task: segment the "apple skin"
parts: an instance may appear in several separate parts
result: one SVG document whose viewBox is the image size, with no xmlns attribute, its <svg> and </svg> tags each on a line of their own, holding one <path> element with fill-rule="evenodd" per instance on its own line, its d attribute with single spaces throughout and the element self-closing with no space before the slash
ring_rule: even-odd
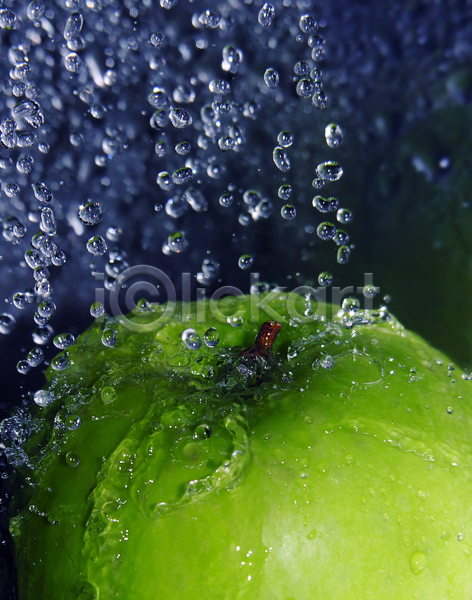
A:
<svg viewBox="0 0 472 600">
<path fill-rule="evenodd" d="M 10 528 L 15 542 L 21 600 L 201 598 L 224 599 L 295 600 L 363 598 L 390 599 L 472 597 L 471 555 L 472 521 L 471 383 L 449 367 L 446 358 L 385 313 L 364 314 L 369 323 L 345 329 L 338 318 L 329 319 L 333 307 L 313 306 L 307 317 L 287 319 L 306 300 L 280 294 L 269 303 L 283 325 L 274 347 L 274 357 L 260 386 L 247 387 L 234 370 L 240 351 L 252 345 L 260 325 L 275 313 L 252 315 L 252 297 L 226 298 L 219 302 L 220 318 L 212 317 L 207 303 L 178 306 L 170 320 L 152 325 L 164 307 L 140 307 L 131 316 L 139 331 L 131 331 L 108 317 L 101 318 L 67 351 L 69 366 L 63 373 L 48 371 L 49 388 L 57 399 L 39 412 L 38 428 L 26 447 L 34 469 L 23 469 L 24 481 L 16 491 Z M 187 349 L 182 342 L 182 332 L 191 326 L 202 336 L 211 325 L 218 329 L 220 341 L 216 348 Z M 102 328 L 111 326 L 117 330 L 116 348 L 105 348 L 100 341 Z M 245 311 L 240 327 L 230 326 L 222 315 Z M 326 355 L 336 358 L 331 369 L 321 366 Z M 81 418 L 80 428 L 69 428 L 77 415 Z"/>
</svg>

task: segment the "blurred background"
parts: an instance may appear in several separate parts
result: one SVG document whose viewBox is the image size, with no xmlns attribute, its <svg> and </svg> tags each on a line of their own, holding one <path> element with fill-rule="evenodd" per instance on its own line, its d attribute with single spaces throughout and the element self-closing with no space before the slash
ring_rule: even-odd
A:
<svg viewBox="0 0 472 600">
<path fill-rule="evenodd" d="M 150 265 L 165 272 L 179 295 L 196 299 L 198 287 L 208 296 L 223 285 L 235 285 L 247 294 L 285 285 L 289 290 L 301 285 L 326 287 L 328 301 L 333 287 L 364 286 L 365 273 L 372 273 L 377 292 L 373 306 L 386 304 L 405 326 L 415 331 L 465 369 L 472 369 L 471 159 L 472 91 L 472 3 L 465 0 L 426 0 L 325 2 L 316 0 L 226 1 L 2 0 L 0 6 L 0 204 L 3 234 L 0 240 L 0 286 L 4 303 L 0 311 L 1 419 L 11 414 L 12 407 L 31 404 L 30 394 L 42 386 L 44 371 L 60 345 L 57 334 L 79 335 L 108 304 L 109 292 L 118 276 L 134 265 Z M 135 299 L 166 301 L 163 283 L 139 276 L 125 283 L 135 283 Z M 144 282 L 158 284 L 158 297 Z"/>
</svg>

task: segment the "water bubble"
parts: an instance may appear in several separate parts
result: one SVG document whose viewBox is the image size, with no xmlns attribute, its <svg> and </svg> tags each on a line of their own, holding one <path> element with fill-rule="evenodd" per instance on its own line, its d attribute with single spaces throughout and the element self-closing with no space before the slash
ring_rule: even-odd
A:
<svg viewBox="0 0 472 600">
<path fill-rule="evenodd" d="M 201 347 L 202 341 L 200 337 L 197 332 L 193 329 L 190 328 L 185 330 L 182 334 L 182 340 L 185 346 L 190 350 L 197 350 Z"/>
<path fill-rule="evenodd" d="M 50 147 L 48 143 L 44 142 L 40 142 L 38 145 L 38 149 L 41 153 L 46 154 L 50 151 Z"/>
<path fill-rule="evenodd" d="M 319 238 L 325 241 L 332 240 L 336 232 L 336 226 L 329 222 L 324 222 L 319 224 L 316 231 Z"/>
<path fill-rule="evenodd" d="M 327 107 L 328 99 L 327 94 L 323 91 L 325 90 L 321 90 L 316 92 L 315 92 L 313 96 L 312 97 L 312 104 L 317 108 L 322 110 L 326 108 Z"/>
<path fill-rule="evenodd" d="M 32 334 L 32 338 L 34 342 L 39 345 L 43 345 L 48 343 L 53 333 L 53 328 L 49 325 L 45 325 L 47 326 L 42 326 L 35 329 Z"/>
<path fill-rule="evenodd" d="M 75 40 L 78 36 L 82 29 L 84 20 L 81 13 L 76 12 L 70 15 L 67 20 L 64 29 L 63 33 L 64 39 L 68 41 Z"/>
<path fill-rule="evenodd" d="M 324 287 L 328 287 L 332 285 L 333 280 L 333 276 L 331 272 L 327 271 L 322 271 L 318 276 L 318 282 L 320 286 Z"/>
<path fill-rule="evenodd" d="M 295 219 L 296 215 L 296 209 L 293 205 L 287 204 L 282 207 L 281 212 L 281 216 L 286 220 L 291 220 Z"/>
<path fill-rule="evenodd" d="M 273 151 L 273 160 L 276 166 L 280 171 L 284 172 L 288 172 L 291 166 L 289 158 L 284 148 L 277 146 Z"/>
<path fill-rule="evenodd" d="M 423 571 L 427 565 L 427 558 L 425 554 L 419 551 L 416 551 L 411 555 L 409 560 L 411 572 L 415 575 L 419 575 Z"/>
<path fill-rule="evenodd" d="M 54 235 L 56 232 L 56 225 L 55 220 L 54 213 L 52 209 L 47 207 L 43 207 L 41 211 L 40 223 L 40 227 L 43 232 L 49 235 Z"/>
<path fill-rule="evenodd" d="M 229 136 L 224 136 L 218 139 L 218 146 L 221 150 L 225 152 L 233 149 L 235 142 L 233 138 Z"/>
<path fill-rule="evenodd" d="M 58 371 L 62 371 L 66 369 L 68 364 L 67 358 L 63 355 L 59 355 L 52 359 L 51 363 L 51 367 L 55 370 Z"/>
<path fill-rule="evenodd" d="M 111 386 L 107 386 L 101 389 L 100 395 L 103 403 L 105 404 L 109 404 L 113 402 L 116 398 L 117 394 L 115 389 Z"/>
<path fill-rule="evenodd" d="M 238 261 L 238 265 L 241 269 L 245 270 L 251 267 L 254 261 L 253 257 L 248 254 L 246 254 L 239 257 Z"/>
<path fill-rule="evenodd" d="M 255 207 L 261 200 L 262 199 L 260 193 L 256 190 L 246 190 L 243 195 L 243 199 L 244 203 L 250 206 Z"/>
<path fill-rule="evenodd" d="M 12 29 L 15 25 L 16 20 L 16 16 L 14 12 L 7 8 L 0 8 L 0 28 L 8 30 Z"/>
<path fill-rule="evenodd" d="M 81 417 L 80 416 L 76 414 L 72 414 L 72 415 L 67 416 L 65 420 L 65 425 L 68 430 L 73 431 L 77 430 L 81 425 L 82 421 Z"/>
<path fill-rule="evenodd" d="M 223 59 L 222 64 L 222 68 L 224 71 L 228 71 L 234 74 L 237 72 L 239 64 L 242 59 L 242 54 L 240 50 L 230 45 L 224 47 L 222 54 Z"/>
<path fill-rule="evenodd" d="M 94 302 L 90 307 L 90 313 L 92 317 L 97 318 L 101 317 L 104 313 L 105 309 L 103 304 L 99 302 Z"/>
<path fill-rule="evenodd" d="M 56 305 L 53 301 L 49 300 L 45 300 L 38 305 L 38 314 L 42 317 L 48 319 L 52 318 L 54 315 L 56 311 Z"/>
<path fill-rule="evenodd" d="M 343 170 L 340 164 L 334 161 L 328 161 L 317 165 L 316 170 L 320 178 L 326 181 L 335 181 L 340 179 L 343 173 Z"/>
<path fill-rule="evenodd" d="M 66 262 L 66 256 L 64 252 L 65 251 L 58 250 L 53 253 L 53 254 L 51 258 L 52 264 L 55 266 L 59 266 L 57 267 L 64 265 Z"/>
<path fill-rule="evenodd" d="M 156 108 L 160 108 L 167 107 L 169 103 L 169 99 L 164 89 L 158 87 L 154 87 L 151 93 L 147 96 L 148 103 L 152 106 Z"/>
<path fill-rule="evenodd" d="M 184 184 L 188 182 L 193 178 L 194 174 L 191 168 L 187 167 L 183 167 L 178 169 L 173 173 L 172 177 L 173 181 L 176 185 L 180 185 Z"/>
<path fill-rule="evenodd" d="M 335 243 L 339 246 L 344 244 L 348 244 L 350 237 L 348 233 L 342 230 L 338 229 L 337 229 L 336 233 L 333 239 Z"/>
<path fill-rule="evenodd" d="M 232 205 L 234 199 L 232 194 L 228 192 L 222 194 L 219 199 L 219 203 L 221 206 L 228 207 Z"/>
<path fill-rule="evenodd" d="M 299 96 L 303 98 L 310 98 L 313 94 L 315 90 L 314 84 L 311 79 L 304 78 L 299 80 L 296 87 L 296 91 Z"/>
<path fill-rule="evenodd" d="M 219 26 L 220 20 L 220 16 L 215 12 L 209 9 L 200 14 L 199 19 L 200 24 L 201 24 L 208 28 L 215 28 Z"/>
<path fill-rule="evenodd" d="M 82 60 L 79 55 L 75 52 L 69 52 L 64 58 L 64 65 L 67 71 L 75 74 L 79 73 L 82 67 Z"/>
<path fill-rule="evenodd" d="M 91 237 L 87 242 L 86 247 L 87 251 L 91 254 L 95 256 L 100 256 L 106 253 L 107 249 L 107 244 L 103 237 L 99 235 Z"/>
<path fill-rule="evenodd" d="M 219 334 L 218 330 L 214 327 L 210 327 L 205 333 L 203 339 L 204 342 L 208 347 L 213 348 L 219 343 Z"/>
<path fill-rule="evenodd" d="M 368 284 L 363 287 L 363 291 L 362 292 L 365 298 L 372 298 L 376 296 L 378 290 L 375 286 L 371 284 Z"/>
<path fill-rule="evenodd" d="M 149 39 L 149 43 L 153 46 L 157 48 L 158 48 L 162 45 L 164 41 L 164 37 L 162 33 L 157 32 L 153 32 L 155 33 L 152 33 Z"/>
<path fill-rule="evenodd" d="M 20 292 L 16 292 L 13 296 L 12 300 L 14 305 L 17 309 L 24 310 L 27 306 L 29 304 L 27 298 L 25 294 Z"/>
<path fill-rule="evenodd" d="M 99 103 L 96 103 L 91 106 L 90 111 L 91 116 L 96 119 L 99 120 L 104 118 L 106 114 L 107 110 L 105 106 Z"/>
<path fill-rule="evenodd" d="M 33 275 L 35 280 L 37 281 L 41 281 L 44 279 L 48 279 L 50 275 L 50 273 L 46 266 L 42 266 L 40 265 L 34 269 L 34 271 Z"/>
<path fill-rule="evenodd" d="M 353 218 L 352 212 L 349 209 L 341 208 L 337 211 L 337 219 L 340 223 L 345 224 L 347 224 L 351 222 Z"/>
<path fill-rule="evenodd" d="M 215 94 L 226 95 L 231 92 L 231 87 L 229 82 L 225 80 L 220 79 L 218 80 L 212 80 L 209 84 L 209 91 Z"/>
<path fill-rule="evenodd" d="M 326 369 L 330 369 L 334 366 L 336 361 L 335 360 L 332 356 L 328 355 L 327 355 L 321 360 L 320 364 L 322 368 Z"/>
<path fill-rule="evenodd" d="M 20 191 L 20 186 L 15 183 L 6 183 L 5 186 L 4 191 L 7 197 L 12 198 L 18 195 Z"/>
<path fill-rule="evenodd" d="M 28 155 L 20 155 L 16 163 L 16 167 L 19 173 L 24 174 L 30 174 L 33 169 L 34 164 L 34 160 L 32 156 Z"/>
<path fill-rule="evenodd" d="M 116 333 L 113 329 L 109 328 L 107 328 L 102 331 L 101 341 L 103 345 L 109 348 L 113 348 L 115 346 L 117 337 Z"/>
<path fill-rule="evenodd" d="M 460 542 L 464 540 L 465 538 L 465 534 L 463 533 L 459 533 L 457 536 L 457 540 Z"/>
<path fill-rule="evenodd" d="M 318 195 L 313 198 L 312 203 L 313 207 L 315 207 L 319 212 L 323 213 L 327 213 L 332 211 L 332 205 L 330 201 L 330 200 Z"/>
<path fill-rule="evenodd" d="M 338 248 L 337 255 L 337 262 L 340 264 L 345 264 L 349 261 L 351 249 L 347 246 L 341 246 Z"/>
<path fill-rule="evenodd" d="M 123 232 L 121 228 L 119 227 L 113 226 L 109 226 L 106 232 L 106 238 L 110 241 L 114 242 L 118 242 Z"/>
<path fill-rule="evenodd" d="M 27 6 L 27 16 L 30 20 L 34 21 L 40 18 L 44 14 L 45 10 L 45 3 L 41 0 L 34 0 Z"/>
<path fill-rule="evenodd" d="M 35 367 L 42 363 L 44 359 L 44 354 L 41 348 L 37 347 L 31 349 L 28 354 L 26 359 L 30 365 L 31 367 Z"/>
<path fill-rule="evenodd" d="M 265 71 L 264 76 L 264 81 L 267 86 L 268 87 L 272 89 L 277 87 L 279 83 L 279 74 L 276 70 L 272 68 L 269 68 Z"/>
<path fill-rule="evenodd" d="M 180 108 L 172 107 L 169 114 L 169 118 L 172 124 L 175 128 L 180 129 L 188 127 L 192 124 L 193 120 L 189 112 L 185 108 Z"/>
<path fill-rule="evenodd" d="M 11 132 L 2 133 L 0 137 L 0 140 L 3 145 L 10 149 L 14 149 L 17 145 L 18 141 L 18 136 L 16 132 L 15 131 L 11 131 Z"/>
<path fill-rule="evenodd" d="M 76 453 L 72 452 L 67 452 L 65 456 L 65 461 L 67 465 L 73 468 L 77 467 L 80 463 L 80 458 Z"/>
<path fill-rule="evenodd" d="M 33 193 L 36 199 L 40 202 L 44 204 L 50 204 L 53 200 L 53 194 L 51 190 L 45 186 L 45 184 L 41 182 L 36 182 L 32 184 Z"/>
<path fill-rule="evenodd" d="M 278 190 L 278 197 L 283 200 L 287 200 L 291 197 L 292 191 L 292 186 L 288 184 L 283 184 L 285 185 L 280 186 Z"/>
<path fill-rule="evenodd" d="M 190 142 L 186 141 L 182 141 L 175 146 L 175 152 L 181 156 L 184 156 L 188 154 L 191 150 L 191 146 Z"/>
<path fill-rule="evenodd" d="M 43 390 L 39 390 L 34 393 L 33 398 L 34 402 L 41 407 L 46 407 L 54 401 L 54 395 L 51 391 Z"/>
<path fill-rule="evenodd" d="M 298 76 L 300 77 L 308 75 L 310 72 L 310 65 L 307 61 L 303 60 L 298 62 L 297 62 L 294 67 L 294 73 Z"/>
<path fill-rule="evenodd" d="M 300 17 L 299 26 L 300 30 L 304 33 L 311 33 L 316 32 L 318 28 L 318 24 L 316 20 L 309 14 L 305 14 Z"/>
<path fill-rule="evenodd" d="M 75 343 L 75 338 L 72 334 L 68 333 L 62 333 L 64 334 L 59 334 L 54 337 L 53 342 L 55 347 L 61 350 L 65 349 Z"/>
<path fill-rule="evenodd" d="M 267 27 L 271 25 L 274 19 L 275 15 L 275 9 L 273 5 L 265 2 L 263 6 L 260 10 L 258 14 L 258 23 L 264 27 Z"/>
<path fill-rule="evenodd" d="M 32 250 L 28 250 L 25 254 L 25 261 L 29 267 L 33 269 L 40 265 L 42 260 L 40 253 L 36 250 L 30 249 Z"/>
<path fill-rule="evenodd" d="M 332 123 L 327 125 L 325 129 L 325 137 L 327 145 L 332 148 L 336 148 L 342 144 L 343 138 L 343 134 L 341 128 L 336 123 Z"/>
<path fill-rule="evenodd" d="M 293 143 L 293 135 L 291 132 L 287 131 L 280 131 L 277 137 L 277 140 L 278 144 L 284 148 L 286 148 L 290 147 Z"/>
<path fill-rule="evenodd" d="M 180 231 L 173 233 L 169 235 L 167 243 L 171 251 L 175 253 L 180 253 L 184 251 L 188 246 L 188 242 L 186 238 L 184 233 Z"/>
<path fill-rule="evenodd" d="M 21 374 L 26 374 L 30 371 L 31 367 L 29 363 L 25 360 L 21 360 L 17 363 L 16 367 L 17 371 Z"/>
</svg>

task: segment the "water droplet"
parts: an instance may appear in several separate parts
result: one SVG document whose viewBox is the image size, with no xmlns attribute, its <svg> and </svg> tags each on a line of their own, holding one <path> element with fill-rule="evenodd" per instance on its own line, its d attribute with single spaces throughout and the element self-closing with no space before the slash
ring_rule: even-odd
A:
<svg viewBox="0 0 472 600">
<path fill-rule="evenodd" d="M 80 416 L 76 414 L 72 414 L 72 415 L 67 416 L 65 420 L 65 425 L 68 430 L 73 431 L 78 429 L 81 425 L 82 420 Z"/>
<path fill-rule="evenodd" d="M 325 137 L 327 145 L 332 148 L 336 148 L 342 144 L 343 138 L 343 134 L 341 128 L 336 123 L 332 123 L 327 125 L 325 129 Z"/>
<path fill-rule="evenodd" d="M 33 169 L 34 164 L 34 160 L 32 156 L 28 155 L 22 155 L 17 159 L 16 167 L 19 173 L 24 174 L 30 174 Z"/>
<path fill-rule="evenodd" d="M 419 551 L 415 551 L 410 557 L 409 561 L 411 570 L 414 575 L 418 575 L 424 570 L 427 565 L 427 558 L 425 554 Z"/>
<path fill-rule="evenodd" d="M 153 32 L 150 37 L 149 39 L 149 43 L 153 46 L 157 48 L 158 48 L 162 45 L 164 41 L 164 37 L 162 33 L 158 32 Z"/>
<path fill-rule="evenodd" d="M 292 193 L 292 186 L 288 184 L 287 184 L 280 186 L 278 190 L 278 195 L 280 199 L 284 200 L 288 200 L 290 197 Z"/>
<path fill-rule="evenodd" d="M 169 118 L 171 122 L 174 127 L 180 129 L 188 127 L 192 124 L 193 120 L 189 112 L 185 109 L 172 107 L 169 114 Z"/>
<path fill-rule="evenodd" d="M 18 195 L 20 191 L 20 186 L 15 183 L 7 183 L 5 186 L 4 190 L 7 197 L 12 198 Z"/>
<path fill-rule="evenodd" d="M 183 232 L 178 231 L 171 234 L 168 238 L 168 245 L 171 251 L 175 253 L 180 253 L 184 251 L 188 246 L 188 242 Z"/>
<path fill-rule="evenodd" d="M 264 27 L 267 27 L 271 25 L 274 19 L 275 15 L 275 9 L 273 5 L 265 2 L 263 6 L 260 10 L 258 14 L 258 23 Z"/>
<path fill-rule="evenodd" d="M 378 290 L 375 286 L 371 284 L 368 284 L 363 287 L 363 292 L 364 297 L 368 298 L 372 298 L 376 295 Z"/>
<path fill-rule="evenodd" d="M 69 52 L 64 58 L 64 65 L 67 71 L 74 73 L 79 73 L 82 67 L 82 61 L 79 55 L 75 52 Z"/>
<path fill-rule="evenodd" d="M 321 110 L 322 110 L 326 109 L 328 101 L 327 93 L 323 90 L 319 90 L 314 93 L 312 97 L 312 105 Z"/>
<path fill-rule="evenodd" d="M 317 226 L 317 234 L 319 238 L 325 241 L 330 240 L 333 238 L 336 232 L 336 228 L 335 225 L 329 222 L 324 222 Z"/>
<path fill-rule="evenodd" d="M 253 257 L 250 255 L 246 254 L 241 256 L 238 260 L 238 266 L 243 270 L 247 269 L 251 267 L 254 261 Z"/>
<path fill-rule="evenodd" d="M 12 29 L 15 25 L 16 20 L 16 16 L 14 12 L 7 8 L 0 8 L 0 28 L 8 30 Z"/>
<path fill-rule="evenodd" d="M 194 174 L 192 169 L 188 167 L 183 167 L 178 169 L 173 173 L 172 178 L 175 185 L 181 185 L 189 182 L 193 178 Z"/>
<path fill-rule="evenodd" d="M 460 542 L 464 540 L 465 538 L 465 534 L 463 533 L 459 533 L 457 536 L 457 540 Z"/>
<path fill-rule="evenodd" d="M 219 203 L 221 206 L 228 207 L 232 205 L 234 199 L 232 194 L 230 193 L 225 193 L 221 195 L 219 199 Z"/>
<path fill-rule="evenodd" d="M 116 332 L 112 329 L 111 328 L 107 328 L 102 331 L 101 341 L 103 345 L 109 348 L 113 348 L 115 346 L 117 338 Z"/>
<path fill-rule="evenodd" d="M 327 355 L 321 360 L 320 364 L 322 368 L 326 369 L 330 369 L 334 366 L 336 361 L 335 360 L 332 356 L 328 355 Z"/>
<path fill-rule="evenodd" d="M 52 359 L 51 363 L 51 367 L 55 370 L 58 371 L 62 371 L 66 369 L 68 364 L 67 358 L 63 355 L 59 355 Z"/>
<path fill-rule="evenodd" d="M 54 394 L 50 391 L 43 390 L 39 390 L 34 393 L 33 397 L 34 401 L 38 406 L 45 407 L 52 403 L 54 400 Z"/>
<path fill-rule="evenodd" d="M 18 292 L 13 295 L 13 299 L 12 300 L 14 305 L 17 309 L 24 310 L 27 306 L 29 304 L 27 298 L 25 294 L 20 292 Z"/>
<path fill-rule="evenodd" d="M 277 146 L 273 151 L 273 160 L 276 166 L 280 171 L 284 172 L 288 172 L 291 166 L 289 158 L 284 148 Z"/>
<path fill-rule="evenodd" d="M 70 41 L 76 39 L 81 31 L 83 26 L 83 17 L 81 13 L 76 12 L 70 15 L 67 20 L 64 29 L 63 35 L 65 40 Z"/>
<path fill-rule="evenodd" d="M 50 204 L 53 200 L 53 196 L 52 191 L 47 188 L 44 183 L 40 182 L 36 182 L 32 184 L 33 193 L 36 199 L 40 202 L 44 204 Z"/>
<path fill-rule="evenodd" d="M 341 208 L 337 211 L 337 220 L 341 223 L 343 224 L 347 224 L 351 222 L 353 218 L 352 212 L 349 209 Z"/>
<path fill-rule="evenodd" d="M 21 374 L 26 374 L 30 371 L 31 367 L 31 365 L 25 360 L 21 360 L 17 363 L 16 367 L 17 371 Z"/>
<path fill-rule="evenodd" d="M 341 178 L 343 170 L 340 164 L 334 161 L 328 161 L 318 165 L 316 169 L 318 174 L 321 179 L 328 181 L 335 181 Z"/>
<path fill-rule="evenodd" d="M 349 261 L 351 249 L 347 246 L 341 246 L 338 248 L 337 255 L 337 262 L 340 264 L 345 264 Z"/>
<path fill-rule="evenodd" d="M 67 465 L 74 468 L 78 466 L 80 463 L 80 458 L 76 453 L 72 452 L 67 452 L 65 456 L 65 460 Z"/>
<path fill-rule="evenodd" d="M 190 142 L 186 141 L 182 141 L 175 146 L 175 152 L 180 155 L 183 156 L 188 155 L 191 150 L 191 146 Z"/>
<path fill-rule="evenodd" d="M 44 14 L 45 10 L 45 6 L 43 0 L 34 0 L 27 6 L 27 16 L 30 20 L 34 21 L 40 18 Z"/>
<path fill-rule="evenodd" d="M 279 74 L 276 70 L 272 68 L 269 68 L 265 71 L 264 76 L 264 81 L 267 86 L 268 87 L 272 89 L 277 87 L 279 83 Z"/>
<path fill-rule="evenodd" d="M 208 347 L 213 348 L 219 343 L 219 334 L 218 330 L 214 327 L 210 327 L 205 333 L 203 339 L 204 342 Z"/>
<path fill-rule="evenodd" d="M 349 241 L 350 237 L 347 232 L 346 232 L 342 230 L 338 229 L 333 239 L 337 246 L 338 245 L 347 244 Z"/>
<path fill-rule="evenodd" d="M 220 20 L 220 16 L 214 11 L 208 9 L 199 15 L 199 22 L 203 25 L 208 28 L 215 28 L 219 26 Z"/>
<path fill-rule="evenodd" d="M 64 334 L 59 334 L 54 337 L 53 342 L 55 347 L 61 350 L 65 349 L 75 343 L 75 338 L 72 334 L 68 333 L 62 333 Z"/>
<path fill-rule="evenodd" d="M 228 81 L 221 79 L 216 80 L 212 80 L 209 84 L 209 91 L 215 94 L 226 95 L 231 92 L 231 86 Z"/>
<path fill-rule="evenodd" d="M 314 84 L 312 80 L 307 78 L 302 78 L 304 79 L 299 80 L 296 87 L 296 91 L 299 96 L 303 98 L 310 98 L 313 94 L 315 90 Z"/>
<path fill-rule="evenodd" d="M 100 395 L 103 403 L 106 404 L 112 403 L 115 399 L 117 395 L 116 391 L 113 387 L 109 386 L 107 386 L 101 389 Z"/>
<path fill-rule="evenodd" d="M 78 212 L 79 219 L 85 224 L 90 225 L 96 225 L 101 221 L 103 217 L 103 213 L 101 208 L 100 203 L 88 203 L 84 205 L 80 205 Z"/>
<path fill-rule="evenodd" d="M 36 347 L 29 351 L 29 352 L 26 359 L 30 365 L 31 367 L 35 367 L 42 363 L 42 362 L 44 358 L 44 354 L 41 348 Z"/>
<path fill-rule="evenodd" d="M 281 212 L 281 216 L 286 220 L 291 220 L 295 219 L 296 215 L 296 209 L 293 205 L 287 204 L 282 207 Z"/>
<path fill-rule="evenodd" d="M 50 300 L 46 300 L 46 301 L 41 302 L 38 307 L 38 312 L 40 316 L 49 319 L 53 317 L 56 311 L 56 306 L 54 302 Z"/>
<path fill-rule="evenodd" d="M 318 28 L 318 24 L 316 20 L 309 14 L 305 14 L 300 17 L 299 26 L 300 30 L 304 33 L 311 33 L 316 32 Z"/>
<path fill-rule="evenodd" d="M 91 237 L 86 244 L 87 251 L 91 254 L 95 256 L 100 256 L 106 253 L 107 249 L 107 245 L 105 240 L 102 236 L 99 235 Z"/>
<path fill-rule="evenodd" d="M 453 407 L 449 406 L 446 408 L 446 412 L 449 414 L 453 414 L 454 412 L 454 411 Z"/>
<path fill-rule="evenodd" d="M 185 346 L 190 350 L 197 350 L 201 347 L 202 341 L 200 337 L 197 332 L 193 329 L 190 328 L 185 330 L 182 334 L 182 340 Z"/>
<path fill-rule="evenodd" d="M 327 271 L 324 271 L 319 274 L 318 278 L 318 282 L 320 286 L 324 287 L 328 287 L 332 285 L 333 280 L 333 276 L 331 272 Z"/>
<path fill-rule="evenodd" d="M 293 143 L 293 135 L 291 132 L 287 131 L 280 131 L 277 137 L 277 140 L 278 144 L 284 148 L 286 148 L 290 147 Z"/>
</svg>

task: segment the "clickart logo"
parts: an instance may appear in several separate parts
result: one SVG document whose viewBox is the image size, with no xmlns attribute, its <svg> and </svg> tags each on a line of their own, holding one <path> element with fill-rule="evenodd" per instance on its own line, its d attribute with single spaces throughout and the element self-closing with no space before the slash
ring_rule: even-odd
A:
<svg viewBox="0 0 472 600">
<path fill-rule="evenodd" d="M 95 301 L 105 304 L 107 300 L 111 315 L 131 331 L 153 331 L 159 329 L 170 319 L 178 315 L 184 325 L 191 317 L 198 323 L 204 323 L 210 320 L 239 326 L 243 321 L 259 322 L 264 318 L 286 323 L 294 319 L 301 323 L 313 321 L 314 318 L 326 317 L 327 303 L 341 307 L 345 299 L 356 292 L 363 296 L 363 309 L 372 309 L 373 297 L 379 290 L 373 286 L 371 273 L 364 274 L 364 286 L 352 287 L 324 287 L 300 286 L 288 292 L 286 287 L 269 288 L 268 284 L 261 284 L 259 273 L 249 273 L 249 301 L 242 290 L 234 286 L 221 286 L 209 293 L 207 289 L 198 287 L 192 291 L 192 274 L 182 273 L 179 280 L 180 298 L 183 304 L 178 306 L 176 287 L 170 277 L 159 268 L 149 265 L 138 265 L 126 269 L 113 281 L 95 289 Z M 144 318 L 136 319 L 136 312 L 131 315 L 137 306 L 137 302 L 144 298 L 153 304 L 146 305 L 142 312 Z M 105 281 L 105 274 L 95 273 L 96 281 Z M 280 302 L 276 302 L 280 296 L 284 292 L 283 311 Z M 190 301 L 195 302 L 190 309 Z"/>
</svg>

